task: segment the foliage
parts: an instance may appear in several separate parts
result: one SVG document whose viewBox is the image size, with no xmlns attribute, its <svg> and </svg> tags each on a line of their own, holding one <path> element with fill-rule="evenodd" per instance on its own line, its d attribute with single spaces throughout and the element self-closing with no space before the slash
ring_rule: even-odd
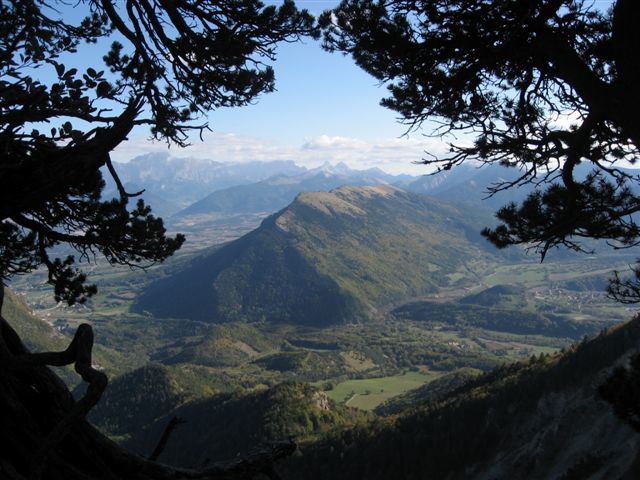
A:
<svg viewBox="0 0 640 480">
<path fill-rule="evenodd" d="M 602 397 L 611 404 L 617 416 L 626 421 L 636 431 L 640 432 L 640 354 L 636 354 L 630 360 L 628 368 L 624 367 L 618 367 L 612 374 L 599 388 L 599 392 Z"/>
<path fill-rule="evenodd" d="M 209 110 L 221 107 L 247 105 L 261 93 L 274 90 L 274 72 L 266 63 L 274 58 L 276 44 L 313 33 L 313 18 L 305 11 L 298 11 L 290 0 L 277 7 L 264 5 L 257 0 L 241 1 L 168 2 L 161 0 L 142 0 L 128 3 L 122 10 L 110 0 L 80 2 L 78 6 L 86 15 L 75 24 L 64 11 L 69 8 L 62 2 L 47 3 L 36 0 L 19 0 L 0 4 L 0 148 L 2 152 L 0 179 L 0 280 L 46 265 L 56 298 L 72 302 L 81 301 L 95 292 L 95 287 L 85 285 L 86 276 L 75 267 L 76 256 L 50 259 L 51 249 L 62 243 L 71 245 L 86 262 L 99 252 L 112 264 L 147 265 L 164 259 L 180 247 L 184 237 L 167 238 L 163 224 L 140 199 L 133 208 L 126 208 L 132 195 L 124 190 L 111 162 L 110 151 L 125 140 L 135 126 L 148 125 L 154 138 L 185 146 L 191 129 L 202 132 L 207 125 L 195 123 Z M 104 57 L 91 66 L 78 66 L 74 54 L 88 45 L 95 50 L 103 48 Z M 100 168 L 106 167 L 119 189 L 118 199 L 100 199 L 104 184 Z"/>
<path fill-rule="evenodd" d="M 518 168 L 520 177 L 490 186 L 490 193 L 531 183 L 538 187 L 519 205 L 509 204 L 498 211 L 499 226 L 482 232 L 498 247 L 525 243 L 544 256 L 550 248 L 561 246 L 584 251 L 583 238 L 605 239 L 618 248 L 640 244 L 640 231 L 634 214 L 640 211 L 640 200 L 636 190 L 640 177 L 619 167 L 635 163 L 640 145 L 640 125 L 637 120 L 640 95 L 637 85 L 639 34 L 636 27 L 640 14 L 640 5 L 633 0 L 618 0 L 608 13 L 597 8 L 597 3 L 580 0 L 518 0 L 503 2 L 467 0 L 405 1 L 344 0 L 336 9 L 323 15 L 325 47 L 351 55 L 361 68 L 388 85 L 390 96 L 381 103 L 398 112 L 411 128 L 435 124 L 433 134 L 474 140 L 451 143 L 449 155 L 424 159 L 424 163 L 445 170 L 472 159 Z M 620 287 L 623 281 L 615 278 L 611 288 L 618 298 L 639 299 L 638 289 Z M 588 165 L 588 175 L 577 176 L 576 166 Z"/>
<path fill-rule="evenodd" d="M 176 431 L 163 456 L 162 461 L 181 466 L 201 465 L 211 462 L 230 459 L 240 454 L 244 454 L 257 445 L 295 437 L 299 440 L 321 435 L 338 426 L 352 425 L 367 418 L 366 414 L 358 413 L 334 404 L 315 388 L 302 383 L 283 383 L 270 389 L 243 393 L 219 394 L 205 399 L 189 402 L 169 412 L 144 428 L 134 427 L 130 430 L 131 438 L 125 442 L 127 446 L 143 454 L 150 451 L 169 418 L 175 414 L 187 422 Z"/>
</svg>

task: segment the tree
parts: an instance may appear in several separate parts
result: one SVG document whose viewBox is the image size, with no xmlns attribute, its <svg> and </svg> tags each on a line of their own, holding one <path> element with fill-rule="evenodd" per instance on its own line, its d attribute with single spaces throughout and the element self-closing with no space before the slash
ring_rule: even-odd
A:
<svg viewBox="0 0 640 480">
<path fill-rule="evenodd" d="M 640 122 L 636 119 L 640 104 L 640 59 L 637 54 L 640 43 L 640 2 L 620 0 L 606 13 L 595 8 L 595 2 L 578 0 L 513 0 L 497 2 L 489 0 L 344 0 L 336 9 L 321 16 L 325 48 L 351 55 L 360 67 L 387 85 L 391 95 L 381 103 L 399 113 L 410 129 L 434 125 L 431 135 L 472 138 L 470 143 L 452 141 L 448 156 L 426 158 L 423 162 L 444 171 L 471 160 L 517 168 L 521 172 L 517 180 L 490 186 L 490 194 L 527 183 L 537 186 L 521 205 L 509 204 L 497 211 L 498 226 L 482 233 L 498 247 L 521 244 L 535 249 L 543 259 L 550 248 L 564 246 L 584 252 L 584 239 L 604 239 L 615 248 L 628 248 L 640 244 L 640 229 L 637 223 L 640 200 L 637 194 L 640 176 L 622 167 L 635 164 L 640 144 Z M 623 302 L 640 302 L 640 272 L 636 266 L 634 279 L 622 279 L 616 274 L 609 289 L 612 296 Z M 577 165 L 587 166 L 588 174 L 579 175 Z"/>
<path fill-rule="evenodd" d="M 168 237 L 163 224 L 140 199 L 133 207 L 128 202 L 138 194 L 125 191 L 109 155 L 138 126 L 149 126 L 153 138 L 181 146 L 188 144 L 191 132 L 201 133 L 209 127 L 201 120 L 206 112 L 219 108 L 245 105 L 274 88 L 274 74 L 270 65 L 277 43 L 297 41 L 303 35 L 315 34 L 314 18 L 287 0 L 279 7 L 265 6 L 257 0 L 126 0 L 81 0 L 73 8 L 87 13 L 81 21 L 71 22 L 70 7 L 63 1 L 16 0 L 0 2 L 0 257 L 0 286 L 13 275 L 26 273 L 45 265 L 56 299 L 80 303 L 96 291 L 76 265 L 78 261 L 90 261 L 100 254 L 112 264 L 146 267 L 167 258 L 182 245 L 183 236 Z M 189 473 L 169 469 L 126 454 L 83 422 L 85 413 L 98 401 L 107 383 L 106 375 L 90 366 L 93 335 L 90 325 L 81 326 L 65 352 L 29 353 L 7 321 L 0 316 L 0 477 L 5 478 L 85 478 L 99 476 L 116 478 L 245 478 L 256 471 L 268 470 L 273 457 L 290 452 L 290 444 L 246 462 Z M 59 365 L 75 363 L 76 371 L 91 384 L 85 396 L 75 403 L 64 385 L 44 365 Z M 79 65 L 77 52 L 88 46 L 105 49 L 92 65 Z M 119 199 L 102 198 L 104 169 L 118 186 Z M 51 258 L 53 249 L 61 244 L 75 248 L 78 257 Z"/>
<path fill-rule="evenodd" d="M 629 367 L 623 366 L 617 367 L 610 376 L 603 384 L 599 386 L 598 391 L 601 397 L 612 405 L 616 416 L 623 420 L 636 431 L 640 434 L 640 354 L 636 354 L 629 359 Z"/>
</svg>

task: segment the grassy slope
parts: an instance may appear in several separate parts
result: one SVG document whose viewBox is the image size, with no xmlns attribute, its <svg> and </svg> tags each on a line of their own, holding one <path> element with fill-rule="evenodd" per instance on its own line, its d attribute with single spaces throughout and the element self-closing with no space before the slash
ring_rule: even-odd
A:
<svg viewBox="0 0 640 480">
<path fill-rule="evenodd" d="M 33 351 L 51 351 L 60 350 L 66 348 L 68 342 L 63 335 L 58 332 L 46 322 L 35 317 L 29 308 L 22 299 L 6 288 L 2 312 L 3 317 L 7 320 L 20 336 L 27 348 Z"/>
<path fill-rule="evenodd" d="M 2 310 L 2 315 L 16 331 L 29 350 L 34 352 L 51 351 L 58 351 L 66 349 L 70 340 L 56 330 L 46 322 L 34 316 L 29 308 L 22 299 L 12 292 L 7 288 L 5 294 Z M 80 382 L 81 380 L 71 367 L 52 367 L 61 378 L 69 385 L 74 385 Z"/>
<path fill-rule="evenodd" d="M 405 372 L 398 375 L 376 378 L 347 380 L 338 384 L 331 390 L 326 392 L 328 396 L 337 402 L 344 401 L 346 406 L 358 408 L 364 410 L 372 410 L 381 403 L 395 396 L 419 387 L 437 378 L 439 374 L 433 373 Z"/>
</svg>

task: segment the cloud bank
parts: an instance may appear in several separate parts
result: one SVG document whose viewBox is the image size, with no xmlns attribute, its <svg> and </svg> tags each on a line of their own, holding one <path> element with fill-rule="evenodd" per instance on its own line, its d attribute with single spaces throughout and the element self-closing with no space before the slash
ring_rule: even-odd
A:
<svg viewBox="0 0 640 480">
<path fill-rule="evenodd" d="M 305 139 L 300 145 L 282 145 L 267 139 L 243 136 L 230 133 L 210 133 L 204 137 L 204 141 L 194 141 L 192 145 L 185 148 L 168 147 L 163 143 L 150 141 L 143 138 L 134 138 L 119 146 L 112 154 L 114 161 L 125 162 L 139 155 L 152 152 L 169 152 L 172 156 L 181 157 L 203 158 L 226 162 L 269 161 L 274 160 L 291 160 L 300 165 L 315 167 L 327 162 L 334 164 L 342 161 L 353 169 L 379 168 L 389 173 L 396 174 L 402 173 L 423 174 L 427 172 L 426 166 L 414 164 L 432 155 L 441 156 L 445 155 L 450 147 L 444 140 L 420 136 L 416 138 L 388 138 L 369 140 L 339 136 L 321 135 L 317 137 Z"/>
</svg>

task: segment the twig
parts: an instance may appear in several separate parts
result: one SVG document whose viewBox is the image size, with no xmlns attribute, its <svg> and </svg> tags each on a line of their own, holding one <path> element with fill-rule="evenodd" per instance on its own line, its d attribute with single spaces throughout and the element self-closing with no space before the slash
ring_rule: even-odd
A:
<svg viewBox="0 0 640 480">
<path fill-rule="evenodd" d="M 173 416 L 165 428 L 158 443 L 155 448 L 151 454 L 148 458 L 151 461 L 156 461 L 160 454 L 163 452 L 170 437 L 173 432 L 178 425 L 186 423 L 186 421 L 178 416 Z"/>
</svg>

